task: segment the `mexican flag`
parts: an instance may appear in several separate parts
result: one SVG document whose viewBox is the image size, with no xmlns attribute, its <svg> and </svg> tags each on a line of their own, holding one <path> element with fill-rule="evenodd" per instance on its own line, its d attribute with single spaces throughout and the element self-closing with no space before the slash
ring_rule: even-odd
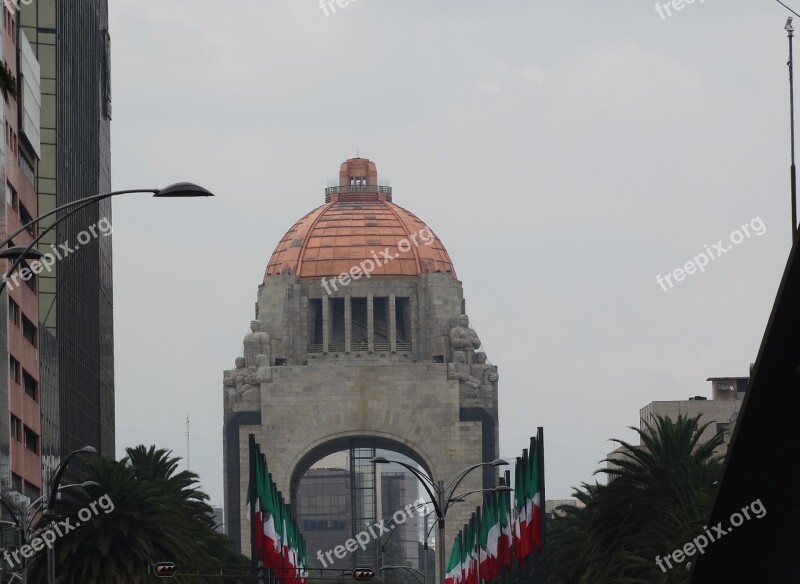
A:
<svg viewBox="0 0 800 584">
<path fill-rule="evenodd" d="M 458 584 L 462 581 L 461 566 L 462 553 L 461 550 L 461 541 L 460 535 L 455 539 L 449 560 L 446 569 L 445 580 L 445 584 Z"/>
<path fill-rule="evenodd" d="M 532 437 L 530 444 L 530 455 L 527 479 L 525 485 L 526 511 L 528 519 L 528 539 L 530 543 L 530 551 L 542 549 L 542 502 L 541 498 L 542 490 L 541 479 L 539 471 L 540 451 L 540 445 L 537 439 Z"/>
<path fill-rule="evenodd" d="M 513 526 L 513 545 L 518 562 L 524 560 L 531 551 L 530 547 L 528 507 L 526 497 L 527 482 L 529 470 L 528 467 L 529 460 L 526 455 L 521 458 L 517 457 L 517 463 L 515 466 L 515 513 L 516 515 Z"/>
<path fill-rule="evenodd" d="M 274 569 L 280 565 L 280 537 L 277 530 L 276 520 L 280 521 L 280 517 L 275 489 L 270 476 L 267 474 L 264 479 L 266 485 L 267 493 L 265 500 L 265 506 L 266 518 L 263 523 L 264 545 L 264 550 L 263 557 L 265 566 Z"/>
<path fill-rule="evenodd" d="M 484 580 L 493 580 L 499 573 L 499 551 L 498 547 L 500 536 L 500 528 L 499 519 L 496 508 L 496 497 L 492 494 L 485 498 L 481 520 L 481 543 L 482 555 L 479 568 L 480 577 Z"/>
<path fill-rule="evenodd" d="M 497 504 L 496 508 L 498 516 L 498 523 L 500 527 L 500 534 L 497 545 L 498 549 L 498 557 L 499 567 L 506 571 L 510 570 L 511 564 L 512 527 L 509 514 L 510 504 L 510 492 L 506 491 L 497 492 Z"/>
<path fill-rule="evenodd" d="M 257 557 L 262 554 L 264 545 L 263 536 L 263 532 L 261 527 L 263 520 L 263 492 L 262 488 L 260 455 L 256 451 L 250 454 L 255 457 L 255 472 L 254 476 L 250 478 L 246 502 L 249 505 L 252 519 L 251 531 L 255 540 L 255 546 Z"/>
</svg>

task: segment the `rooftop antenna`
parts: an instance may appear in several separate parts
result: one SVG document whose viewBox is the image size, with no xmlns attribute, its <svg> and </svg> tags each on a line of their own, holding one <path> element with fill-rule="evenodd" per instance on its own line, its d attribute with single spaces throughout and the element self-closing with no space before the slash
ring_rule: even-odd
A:
<svg viewBox="0 0 800 584">
<path fill-rule="evenodd" d="M 189 417 L 187 412 L 186 421 L 186 459 L 187 471 L 190 470 L 190 422 Z"/>
</svg>

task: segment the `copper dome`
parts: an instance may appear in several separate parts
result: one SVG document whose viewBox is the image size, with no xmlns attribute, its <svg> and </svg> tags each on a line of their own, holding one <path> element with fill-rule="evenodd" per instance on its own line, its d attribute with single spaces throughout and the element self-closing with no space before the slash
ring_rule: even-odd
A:
<svg viewBox="0 0 800 584">
<path fill-rule="evenodd" d="M 371 272 L 371 276 L 414 276 L 429 272 L 444 272 L 456 277 L 452 263 L 444 246 L 423 221 L 410 212 L 391 202 L 391 187 L 377 185 L 377 173 L 374 163 L 360 157 L 343 162 L 340 169 L 339 186 L 326 189 L 326 204 L 310 212 L 291 227 L 278 244 L 269 261 L 265 276 L 292 272 L 299 277 L 334 277 L 348 272 L 363 261 L 379 258 L 380 264 Z"/>
</svg>

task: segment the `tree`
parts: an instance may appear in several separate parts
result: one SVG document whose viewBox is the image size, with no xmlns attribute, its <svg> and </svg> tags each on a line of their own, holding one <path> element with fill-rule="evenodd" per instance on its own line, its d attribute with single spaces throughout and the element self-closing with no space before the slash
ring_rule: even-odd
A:
<svg viewBox="0 0 800 584">
<path fill-rule="evenodd" d="M 631 428 L 640 435 L 641 445 L 635 446 L 621 440 L 613 440 L 623 448 L 621 459 L 604 459 L 613 465 L 594 473 L 608 475 L 608 485 L 585 486 L 575 495 L 587 505 L 583 511 L 561 507 L 564 515 L 552 520 L 550 549 L 554 582 L 561 584 L 609 583 L 630 584 L 686 582 L 688 575 L 685 564 L 663 572 L 655 563 L 656 556 L 664 556 L 681 547 L 702 531 L 704 516 L 710 504 L 714 482 L 720 471 L 721 461 L 713 452 L 720 443 L 720 435 L 702 445 L 698 439 L 709 424 L 699 424 L 699 416 L 691 418 L 681 415 L 675 422 L 664 416 L 645 422 L 644 429 Z"/>
<path fill-rule="evenodd" d="M 221 569 L 227 574 L 249 575 L 249 561 L 233 550 L 229 540 L 215 531 L 207 495 L 197 488 L 197 474 L 187 471 L 177 472 L 178 458 L 171 457 L 169 451 L 140 446 L 127 449 L 127 455 L 121 462 L 102 458 L 86 464 L 88 479 L 100 484 L 82 489 L 70 489 L 53 510 L 57 521 L 69 519 L 76 528 L 56 540 L 56 574 L 58 583 L 113 584 L 130 584 L 152 582 L 152 576 L 148 576 L 148 565 L 161 561 L 171 561 L 177 565 L 179 573 L 219 574 Z M 30 582 L 45 582 L 45 553 L 41 552 L 35 556 L 31 566 Z M 174 582 L 220 582 L 195 576 L 190 578 L 175 577 Z M 78 519 L 82 513 L 85 518 L 93 503 L 95 511 L 88 520 Z M 42 522 L 40 529 L 48 527 Z"/>
</svg>

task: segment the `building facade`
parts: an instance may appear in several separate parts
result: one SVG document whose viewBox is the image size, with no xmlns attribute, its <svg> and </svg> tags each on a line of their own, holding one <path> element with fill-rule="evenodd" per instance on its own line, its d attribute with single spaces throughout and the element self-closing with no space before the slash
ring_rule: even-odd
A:
<svg viewBox="0 0 800 584">
<path fill-rule="evenodd" d="M 36 187 L 41 211 L 111 190 L 110 169 L 110 131 L 111 109 L 110 70 L 110 43 L 107 0 L 83 0 L 76 2 L 49 0 L 32 0 L 21 5 L 21 25 L 41 63 L 42 95 L 42 157 L 36 175 Z M 94 446 L 104 456 L 115 456 L 114 428 L 112 238 L 106 235 L 91 238 L 77 250 L 56 263 L 54 269 L 41 277 L 39 293 L 39 312 L 42 325 L 52 337 L 42 361 L 47 364 L 48 392 L 43 395 L 46 461 L 45 472 L 46 477 L 64 454 L 87 445 Z M 111 202 L 106 200 L 81 210 L 62 222 L 41 241 L 40 249 L 46 252 L 60 244 L 75 245 L 82 233 L 104 221 L 111 225 Z"/>
<path fill-rule="evenodd" d="M 41 462 L 41 390 L 39 380 L 39 360 L 40 344 L 38 291 L 40 277 L 30 269 L 31 264 L 24 262 L 9 279 L 0 299 L 3 314 L 0 320 L 0 459 L 0 488 L 21 505 L 40 496 L 42 487 Z M 38 209 L 34 178 L 37 161 L 41 155 L 40 132 L 40 88 L 39 65 L 26 35 L 19 27 L 18 13 L 13 4 L 4 3 L 0 8 L 3 18 L 0 40 L 2 61 L 15 80 L 15 96 L 7 96 L 1 108 L 0 124 L 4 129 L 4 137 L 0 142 L 0 173 L 5 194 L 0 217 L 0 236 L 3 240 L 37 216 Z M 9 245 L 28 246 L 39 231 L 32 226 L 13 238 Z M 4 275 L 10 269 L 12 261 L 0 260 Z"/>
<path fill-rule="evenodd" d="M 446 480 L 468 466 L 498 458 L 497 368 L 488 363 L 476 331 L 469 325 L 462 288 L 444 245 L 421 219 L 392 202 L 392 188 L 378 182 L 376 164 L 360 157 L 342 163 L 337 184 L 326 189 L 324 204 L 297 221 L 282 238 L 269 261 L 258 295 L 256 313 L 235 368 L 224 372 L 224 479 L 227 534 L 248 554 L 251 528 L 241 513 L 247 486 L 248 434 L 253 433 L 262 445 L 278 488 L 294 503 L 301 478 L 315 462 L 334 452 L 351 449 L 354 473 L 375 484 L 374 466 L 369 460 L 379 448 L 406 455 L 437 480 Z M 453 506 L 448 515 L 448 538 L 456 533 L 482 497 L 472 495 L 465 504 Z M 464 491 L 497 485 L 497 469 L 487 466 L 468 475 L 461 485 Z M 361 524 L 378 514 L 374 486 L 364 487 L 373 490 L 370 508 L 353 510 Z"/>
</svg>

